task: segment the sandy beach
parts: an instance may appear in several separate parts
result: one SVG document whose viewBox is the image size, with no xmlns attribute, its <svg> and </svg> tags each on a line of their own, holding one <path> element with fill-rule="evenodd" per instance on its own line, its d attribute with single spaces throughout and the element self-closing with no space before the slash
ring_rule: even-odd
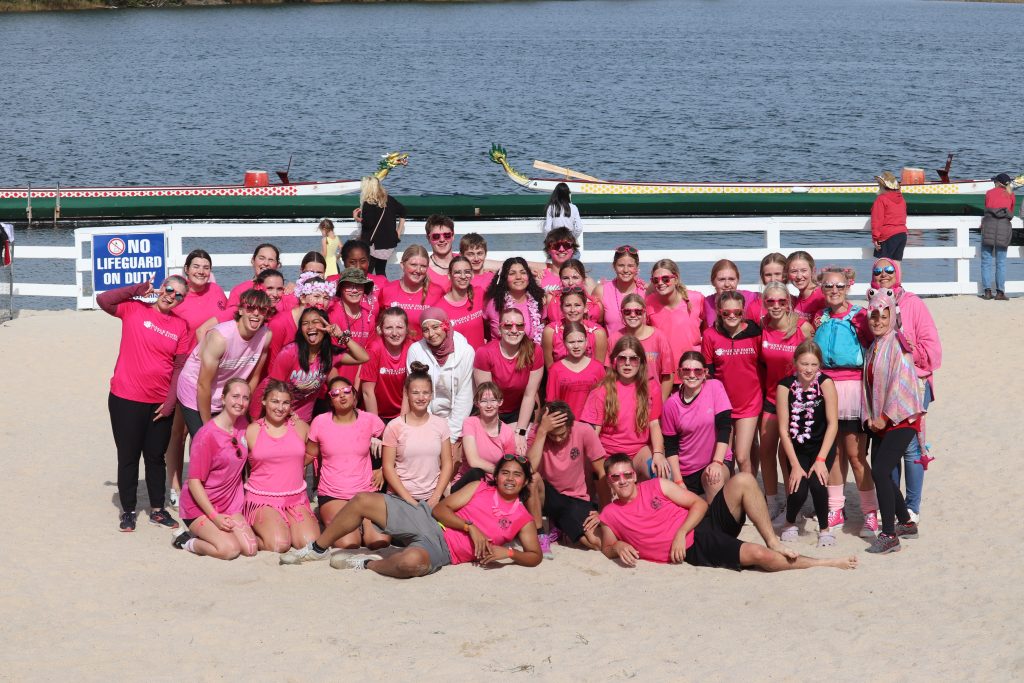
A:
<svg viewBox="0 0 1024 683">
<path fill-rule="evenodd" d="M 643 564 L 630 571 L 595 553 L 561 547 L 537 569 L 449 567 L 430 577 L 401 582 L 362 572 L 333 571 L 326 563 L 282 568 L 273 553 L 223 563 L 172 549 L 169 532 L 149 524 L 143 515 L 136 534 L 118 534 L 115 455 L 105 403 L 119 336 L 119 321 L 101 312 L 27 312 L 0 327 L 4 391 L 0 397 L 0 499 L 9 526 L 0 556 L 0 680 L 337 680 L 359 676 L 430 680 L 467 676 L 493 679 L 778 680 L 1020 680 L 1024 675 L 1019 633 L 1024 623 L 1020 565 L 1024 553 L 1012 535 L 1024 513 L 1019 457 L 1024 451 L 1024 426 L 1016 399 L 1024 394 L 1024 361 L 1019 350 L 1024 298 L 1004 303 L 959 297 L 926 300 L 942 335 L 944 359 L 928 424 L 935 461 L 926 475 L 920 539 L 907 541 L 899 554 L 877 557 L 865 554 L 853 484 L 847 483 L 854 514 L 829 556 L 857 554 L 861 566 L 854 572 L 822 569 L 774 574 Z M 808 533 L 792 546 L 814 555 L 814 534 Z M 140 484 L 140 509 L 147 505 L 144 484 Z M 746 527 L 743 539 L 755 540 L 753 527 Z"/>
</svg>

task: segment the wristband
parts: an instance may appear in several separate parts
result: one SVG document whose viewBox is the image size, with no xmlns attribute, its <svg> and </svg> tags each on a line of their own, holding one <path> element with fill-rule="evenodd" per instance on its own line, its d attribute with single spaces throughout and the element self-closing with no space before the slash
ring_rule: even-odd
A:
<svg viewBox="0 0 1024 683">
<path fill-rule="evenodd" d="M 678 485 L 682 485 L 683 483 L 683 479 L 676 479 L 672 481 Z"/>
<path fill-rule="evenodd" d="M 514 559 L 514 552 L 512 548 L 510 547 L 511 548 L 507 548 L 508 556 L 509 559 Z"/>
<path fill-rule="evenodd" d="M 826 458 L 824 457 L 820 457 L 820 456 L 815 459 L 815 462 L 825 462 L 826 460 Z"/>
</svg>

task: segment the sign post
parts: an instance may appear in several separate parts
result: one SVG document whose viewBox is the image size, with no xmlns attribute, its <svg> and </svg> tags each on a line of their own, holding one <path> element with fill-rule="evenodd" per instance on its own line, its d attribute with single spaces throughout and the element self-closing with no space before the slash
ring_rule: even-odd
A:
<svg viewBox="0 0 1024 683">
<path fill-rule="evenodd" d="M 164 233 L 138 233 L 136 234 L 94 235 L 92 245 L 93 290 L 97 293 L 154 280 L 154 286 L 159 286 L 166 274 L 166 242 Z"/>
</svg>

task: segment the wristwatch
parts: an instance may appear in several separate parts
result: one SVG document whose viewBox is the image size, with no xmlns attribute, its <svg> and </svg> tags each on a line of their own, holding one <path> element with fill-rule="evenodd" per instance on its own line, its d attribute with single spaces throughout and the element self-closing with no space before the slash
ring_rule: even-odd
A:
<svg viewBox="0 0 1024 683">
<path fill-rule="evenodd" d="M 526 428 L 517 428 L 515 433 L 519 436 L 521 436 L 525 437 L 528 433 L 528 429 Z"/>
</svg>

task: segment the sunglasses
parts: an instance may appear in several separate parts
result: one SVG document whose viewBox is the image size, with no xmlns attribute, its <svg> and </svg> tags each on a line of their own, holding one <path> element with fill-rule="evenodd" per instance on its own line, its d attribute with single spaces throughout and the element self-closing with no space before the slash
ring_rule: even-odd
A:
<svg viewBox="0 0 1024 683">
<path fill-rule="evenodd" d="M 684 377 L 699 377 L 705 374 L 705 368 L 679 368 L 678 372 L 679 376 Z"/>
<path fill-rule="evenodd" d="M 173 286 L 167 285 L 169 286 L 165 286 L 163 291 L 167 294 L 172 294 L 177 302 L 181 302 L 185 297 L 185 295 L 176 291 Z"/>
<path fill-rule="evenodd" d="M 623 316 L 640 316 L 644 314 L 645 310 L 646 309 L 634 307 L 624 308 L 621 310 Z"/>
<path fill-rule="evenodd" d="M 765 300 L 765 304 L 770 307 L 775 306 L 781 306 L 789 303 L 788 299 L 782 298 L 770 298 Z"/>
<path fill-rule="evenodd" d="M 578 285 L 574 285 L 570 286 L 562 287 L 561 292 L 562 295 L 573 294 L 586 294 L 584 288 Z"/>
<path fill-rule="evenodd" d="M 271 309 L 267 307 L 259 306 L 247 305 L 243 305 L 242 308 L 246 314 L 255 314 L 265 316 L 267 316 Z"/>
<path fill-rule="evenodd" d="M 639 365 L 640 361 L 640 357 L 635 355 L 621 355 L 621 354 L 615 357 L 616 362 L 625 365 Z"/>
<path fill-rule="evenodd" d="M 822 289 L 827 290 L 835 289 L 836 290 L 844 290 L 848 286 L 844 283 L 828 282 L 821 285 Z"/>
<path fill-rule="evenodd" d="M 555 242 L 550 245 L 549 250 L 556 251 L 572 251 L 576 249 L 575 245 L 571 242 L 563 240 Z"/>
<path fill-rule="evenodd" d="M 237 437 L 231 437 L 231 444 L 234 446 L 237 458 L 242 459 L 242 454 L 239 443 Z"/>
<path fill-rule="evenodd" d="M 608 474 L 608 478 L 611 482 L 628 481 L 634 480 L 636 477 L 636 471 L 629 471 L 627 472 L 612 474 L 613 473 Z"/>
<path fill-rule="evenodd" d="M 521 324 L 513 323 L 504 323 L 500 326 L 503 331 L 524 331 L 526 328 L 525 323 L 519 323 Z"/>
<path fill-rule="evenodd" d="M 743 310 L 732 309 L 728 310 L 720 310 L 719 313 L 721 317 L 726 318 L 741 318 L 743 314 Z"/>
<path fill-rule="evenodd" d="M 675 280 L 677 276 L 671 275 L 665 275 L 661 276 L 652 276 L 651 281 L 652 284 L 669 284 Z"/>
<path fill-rule="evenodd" d="M 616 248 L 614 253 L 617 255 L 624 254 L 629 254 L 634 256 L 638 256 L 638 250 L 634 247 L 630 245 L 623 245 Z"/>
<path fill-rule="evenodd" d="M 453 238 L 454 234 L 451 232 L 444 232 L 440 233 L 433 233 L 428 236 L 429 242 L 449 241 Z"/>
<path fill-rule="evenodd" d="M 342 388 L 330 390 L 328 394 L 331 398 L 336 398 L 343 395 L 348 396 L 353 393 L 353 389 L 350 385 Z"/>
<path fill-rule="evenodd" d="M 528 459 L 526 455 L 522 455 L 507 453 L 502 455 L 502 461 L 515 461 L 521 464 L 527 463 Z"/>
<path fill-rule="evenodd" d="M 890 275 L 895 273 L 895 267 L 891 265 L 880 268 L 873 268 L 872 272 L 874 276 L 878 276 L 884 273 Z"/>
</svg>

